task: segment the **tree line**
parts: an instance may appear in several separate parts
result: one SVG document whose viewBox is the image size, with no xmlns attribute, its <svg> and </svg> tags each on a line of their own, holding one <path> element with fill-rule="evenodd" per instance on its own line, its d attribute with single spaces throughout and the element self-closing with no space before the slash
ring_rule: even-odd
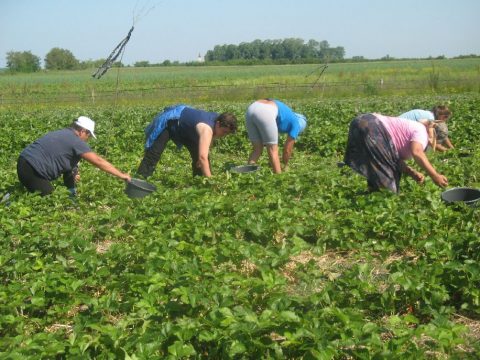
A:
<svg viewBox="0 0 480 360">
<path fill-rule="evenodd" d="M 52 48 L 47 54 L 44 59 L 44 66 L 45 70 L 78 70 L 99 67 L 106 61 L 104 59 L 81 61 L 75 58 L 72 52 L 66 49 L 56 48 Z M 6 65 L 10 72 L 36 72 L 41 70 L 41 58 L 28 51 L 9 51 L 6 56 Z M 123 66 L 120 62 L 116 62 L 113 66 Z"/>
<path fill-rule="evenodd" d="M 217 45 L 206 53 L 203 61 L 194 61 L 183 63 L 176 61 L 166 60 L 160 63 L 151 63 L 147 61 L 138 61 L 134 63 L 133 67 L 175 66 L 182 65 L 193 66 L 225 64 L 233 65 L 250 64 L 248 65 L 273 64 L 318 63 L 340 62 L 351 61 L 351 62 L 404 60 L 408 59 L 396 59 L 388 55 L 376 60 L 367 59 L 362 56 L 356 56 L 346 60 L 344 47 L 331 47 L 327 41 L 318 41 L 311 39 L 306 42 L 299 38 L 288 38 L 274 40 L 255 40 L 251 42 L 243 42 L 238 45 L 231 44 Z M 100 67 L 106 59 L 80 61 L 68 50 L 55 47 L 51 49 L 44 58 L 44 70 L 76 70 Z M 6 56 L 7 69 L 11 72 L 35 72 L 41 70 L 41 58 L 28 51 L 9 51 Z M 453 58 L 480 57 L 471 53 L 470 55 L 461 55 Z M 123 63 L 119 61 L 114 63 L 113 67 L 123 67 Z M 434 58 L 437 59 L 445 59 L 444 55 Z"/>
<path fill-rule="evenodd" d="M 343 47 L 331 47 L 327 41 L 310 40 L 306 43 L 303 39 L 295 38 L 286 38 L 288 39 L 268 40 L 263 41 L 258 39 L 248 43 L 244 42 L 237 45 L 232 44 L 215 46 L 213 50 L 207 51 L 204 59 L 204 63 L 229 63 L 233 64 L 240 63 L 294 63 L 308 60 L 316 62 L 337 61 L 344 59 L 345 51 Z M 75 70 L 101 66 L 105 59 L 82 61 L 77 60 L 70 50 L 58 48 L 52 48 L 44 58 L 44 70 Z M 34 72 L 41 70 L 40 58 L 29 51 L 18 52 L 10 51 L 6 57 L 7 68 L 12 72 Z M 158 64 L 151 64 L 147 61 L 139 61 L 134 64 L 135 67 L 183 65 L 177 61 L 166 60 Z M 193 61 L 185 65 L 199 65 L 198 61 Z M 119 61 L 115 66 L 124 66 Z"/>
<path fill-rule="evenodd" d="M 269 40 L 255 40 L 251 42 L 244 42 L 237 45 L 230 44 L 228 45 L 216 45 L 213 50 L 209 50 L 205 56 L 205 62 L 214 61 L 225 62 L 237 60 L 252 60 L 272 62 L 297 62 L 303 60 L 316 60 L 322 62 L 336 61 L 343 60 L 345 55 L 345 51 L 343 47 L 331 47 L 327 41 L 318 41 L 311 39 L 306 42 L 302 39 L 298 38 L 285 38 L 287 39 Z"/>
</svg>

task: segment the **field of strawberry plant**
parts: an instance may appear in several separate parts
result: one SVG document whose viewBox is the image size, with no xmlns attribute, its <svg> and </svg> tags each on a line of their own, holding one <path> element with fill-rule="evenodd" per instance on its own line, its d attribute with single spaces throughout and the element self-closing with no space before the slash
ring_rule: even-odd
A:
<svg viewBox="0 0 480 360">
<path fill-rule="evenodd" d="M 44 358 L 72 359 L 287 358 L 298 359 L 477 358 L 480 348 L 480 213 L 478 208 L 445 205 L 440 198 L 441 191 L 428 178 L 423 186 L 403 178 L 399 196 L 384 191 L 366 195 L 366 181 L 348 169 L 336 167 L 342 159 L 350 120 L 358 113 L 373 112 L 396 115 L 412 108 L 430 108 L 438 102 L 448 102 L 454 114 L 448 125 L 456 150 L 428 155 L 435 167 L 449 179 L 449 187 L 462 186 L 480 187 L 480 97 L 477 93 L 439 98 L 434 96 L 353 100 L 284 100 L 309 118 L 308 128 L 296 146 L 288 173 L 273 176 L 263 155 L 260 172 L 235 175 L 224 170 L 231 164 L 244 164 L 250 149 L 243 121 L 247 102 L 219 102 L 193 105 L 217 111 L 233 111 L 241 121 L 238 134 L 219 140 L 211 150 L 213 178 L 191 178 L 189 153 L 169 145 L 151 181 L 159 189 L 144 199 L 129 199 L 124 193 L 125 184 L 83 162 L 77 199 L 70 199 L 60 180 L 53 195 L 44 198 L 26 193 L 16 180 L 16 158 L 25 146 L 48 131 L 66 126 L 78 115 L 88 115 L 97 122 L 97 140 L 89 142 L 93 149 L 124 171 L 134 174 L 143 153 L 143 129 L 164 104 L 156 106 L 84 106 L 1 109 L 0 197 L 9 192 L 11 198 L 0 205 L 0 357 L 7 359 Z"/>
</svg>

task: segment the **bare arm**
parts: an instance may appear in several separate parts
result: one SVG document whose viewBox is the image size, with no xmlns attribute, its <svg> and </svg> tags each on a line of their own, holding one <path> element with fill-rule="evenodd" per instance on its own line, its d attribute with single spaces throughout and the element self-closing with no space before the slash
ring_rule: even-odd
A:
<svg viewBox="0 0 480 360">
<path fill-rule="evenodd" d="M 406 164 L 403 160 L 400 160 L 400 165 L 402 173 L 403 173 L 409 176 L 413 179 L 420 184 L 422 184 L 424 182 L 425 176 L 421 173 L 417 171 L 411 167 Z"/>
<path fill-rule="evenodd" d="M 445 140 L 445 144 L 447 149 L 454 149 L 454 147 L 449 138 L 447 137 Z"/>
<path fill-rule="evenodd" d="M 293 152 L 294 145 L 296 140 L 289 136 L 288 135 L 284 145 L 282 160 L 284 164 L 284 166 L 287 166 Z"/>
<path fill-rule="evenodd" d="M 213 136 L 213 132 L 211 128 L 207 125 L 203 123 L 198 123 L 196 129 L 199 135 L 199 155 L 197 165 L 201 170 L 203 175 L 207 177 L 211 176 L 210 166 L 208 158 L 209 154 L 209 150 Z"/>
<path fill-rule="evenodd" d="M 131 181 L 131 177 L 127 174 L 122 172 L 116 168 L 109 162 L 93 152 L 88 152 L 81 155 L 81 157 L 90 163 L 98 168 L 119 178 L 127 181 Z"/>
<path fill-rule="evenodd" d="M 448 150 L 449 149 L 441 144 L 437 143 L 435 146 L 435 150 L 443 152 Z"/>
<path fill-rule="evenodd" d="M 426 171 L 429 176 L 431 177 L 435 184 L 441 187 L 444 187 L 448 185 L 448 181 L 446 177 L 438 173 L 429 161 L 424 152 L 421 144 L 415 141 L 412 141 L 410 147 L 411 145 L 411 150 L 415 161 L 422 169 Z"/>
</svg>

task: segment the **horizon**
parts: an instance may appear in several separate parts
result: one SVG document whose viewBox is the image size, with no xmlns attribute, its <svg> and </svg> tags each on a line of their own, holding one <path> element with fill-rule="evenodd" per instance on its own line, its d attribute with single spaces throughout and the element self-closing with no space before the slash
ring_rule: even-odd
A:
<svg viewBox="0 0 480 360">
<path fill-rule="evenodd" d="M 154 67 L 183 66 L 192 66 L 192 64 L 199 64 L 195 66 L 223 66 L 250 66 L 273 65 L 290 65 L 313 64 L 317 64 L 316 62 L 282 63 L 280 58 L 278 61 L 272 60 L 272 63 L 266 64 L 262 64 L 260 59 L 253 59 L 255 63 L 256 60 L 260 63 L 236 64 L 229 63 L 231 62 L 247 60 L 248 59 L 228 60 L 223 62 L 219 61 L 212 61 L 210 65 L 208 61 L 200 61 L 197 59 L 184 62 L 173 61 L 168 59 L 163 61 L 169 60 L 170 64 L 156 63 L 150 63 L 149 61 L 147 66 L 135 65 L 138 63 L 144 62 L 146 60 L 140 60 L 136 61 L 132 64 L 127 64 L 121 63 L 122 67 Z M 470 58 L 480 58 L 480 54 L 459 54 L 451 57 L 447 57 L 443 55 L 425 57 L 423 58 L 396 58 L 387 55 L 381 58 L 369 58 L 359 55 L 350 58 L 346 57 L 340 60 L 334 60 L 330 62 L 331 64 L 338 63 L 351 63 L 364 62 L 378 62 L 383 61 L 387 62 L 400 61 L 415 61 L 438 60 L 450 60 Z M 57 71 L 76 71 L 85 69 L 96 68 L 97 66 L 73 69 L 60 69 L 58 70 L 45 68 L 44 59 L 40 59 L 40 70 Z M 107 59 L 89 59 L 85 60 L 76 58 L 79 63 L 83 63 L 104 61 Z M 10 69 L 5 64 L 5 67 L 0 67 L 1 71 Z M 238 44 L 232 44 L 237 46 Z M 110 67 L 116 67 L 115 65 Z M 116 63 L 120 61 L 115 61 Z"/>
</svg>

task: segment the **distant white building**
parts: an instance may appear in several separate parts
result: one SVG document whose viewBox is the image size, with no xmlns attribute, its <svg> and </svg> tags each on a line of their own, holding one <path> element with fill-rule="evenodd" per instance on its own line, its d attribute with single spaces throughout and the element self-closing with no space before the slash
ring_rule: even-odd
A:
<svg viewBox="0 0 480 360">
<path fill-rule="evenodd" d="M 202 63 L 205 61 L 204 57 L 199 53 L 197 58 L 197 62 Z"/>
</svg>

